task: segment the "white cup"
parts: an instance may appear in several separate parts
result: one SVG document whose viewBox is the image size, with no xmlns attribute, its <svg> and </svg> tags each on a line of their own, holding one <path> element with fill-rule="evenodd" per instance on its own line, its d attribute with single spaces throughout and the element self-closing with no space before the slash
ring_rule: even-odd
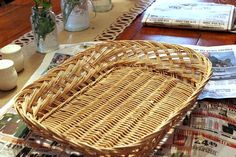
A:
<svg viewBox="0 0 236 157">
<path fill-rule="evenodd" d="M 23 70 L 24 68 L 24 57 L 22 52 L 21 51 L 21 46 L 14 44 L 10 44 L 0 49 L 0 54 L 2 55 L 2 59 L 9 59 L 13 61 L 14 62 L 14 66 L 17 72 L 19 72 Z"/>
<path fill-rule="evenodd" d="M 0 90 L 4 90 L 5 91 L 10 90 L 16 87 L 17 85 L 17 80 L 18 76 L 14 66 L 14 62 L 12 60 L 4 59 L 2 60 L 0 60 Z"/>
</svg>

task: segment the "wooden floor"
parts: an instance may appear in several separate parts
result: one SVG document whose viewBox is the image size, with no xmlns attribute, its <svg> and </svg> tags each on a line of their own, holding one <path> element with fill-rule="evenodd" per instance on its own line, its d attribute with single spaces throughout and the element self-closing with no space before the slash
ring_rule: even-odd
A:
<svg viewBox="0 0 236 157">
<path fill-rule="evenodd" d="M 6 5 L 7 6 L 0 7 L 0 47 L 10 43 L 17 38 L 31 30 L 30 17 L 31 13 L 31 9 L 34 4 L 33 0 L 16 0 L 12 2 Z M 60 0 L 52 0 L 53 6 L 53 10 L 56 14 L 60 13 Z"/>
</svg>

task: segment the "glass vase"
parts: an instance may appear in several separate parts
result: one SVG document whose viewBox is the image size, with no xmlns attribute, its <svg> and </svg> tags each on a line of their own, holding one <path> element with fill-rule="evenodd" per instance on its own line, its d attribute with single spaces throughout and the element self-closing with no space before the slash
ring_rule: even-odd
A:
<svg viewBox="0 0 236 157">
<path fill-rule="evenodd" d="M 96 12 L 104 12 L 108 11 L 112 9 L 112 4 L 111 0 L 92 0 L 93 5 L 95 13 Z"/>
<path fill-rule="evenodd" d="M 63 16 L 64 28 L 65 30 L 70 31 L 81 31 L 87 29 L 89 26 L 89 16 L 88 5 L 88 1 L 86 0 L 73 0 L 75 1 L 67 0 L 61 0 L 61 8 Z"/>
<path fill-rule="evenodd" d="M 37 51 L 41 53 L 47 53 L 55 50 L 59 48 L 59 44 L 58 39 L 56 22 L 55 15 L 52 11 L 51 8 L 47 9 L 41 7 L 35 8 L 37 7 L 33 7 L 32 10 L 31 20 L 32 28 L 34 34 L 34 38 L 36 46 Z"/>
</svg>

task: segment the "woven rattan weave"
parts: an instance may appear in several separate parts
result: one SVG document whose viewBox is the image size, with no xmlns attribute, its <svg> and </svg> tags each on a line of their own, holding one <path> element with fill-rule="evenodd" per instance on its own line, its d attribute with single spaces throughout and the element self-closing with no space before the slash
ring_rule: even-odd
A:
<svg viewBox="0 0 236 157">
<path fill-rule="evenodd" d="M 158 144 L 169 129 L 179 121 L 182 117 L 191 107 L 196 100 L 197 96 L 211 76 L 211 64 L 207 58 L 200 54 L 190 49 L 181 46 L 148 41 L 113 41 L 99 44 L 71 58 L 59 66 L 51 70 L 44 76 L 32 84 L 26 87 L 18 96 L 16 100 L 15 106 L 18 112 L 29 126 L 34 130 L 39 132 L 45 136 L 66 144 L 88 156 L 147 156 Z"/>
</svg>

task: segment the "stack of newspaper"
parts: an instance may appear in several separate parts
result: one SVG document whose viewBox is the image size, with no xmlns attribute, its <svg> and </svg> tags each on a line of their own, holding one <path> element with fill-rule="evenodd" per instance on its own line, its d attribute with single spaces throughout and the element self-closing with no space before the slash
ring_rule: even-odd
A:
<svg viewBox="0 0 236 157">
<path fill-rule="evenodd" d="M 234 11 L 235 7 L 232 5 L 223 4 L 209 3 L 199 2 L 179 1 L 181 0 L 175 1 L 160 1 L 158 0 L 151 5 L 147 10 L 142 20 L 142 24 L 149 26 L 174 27 L 175 28 L 198 29 L 204 30 L 227 31 L 232 31 L 234 28 Z"/>
</svg>

